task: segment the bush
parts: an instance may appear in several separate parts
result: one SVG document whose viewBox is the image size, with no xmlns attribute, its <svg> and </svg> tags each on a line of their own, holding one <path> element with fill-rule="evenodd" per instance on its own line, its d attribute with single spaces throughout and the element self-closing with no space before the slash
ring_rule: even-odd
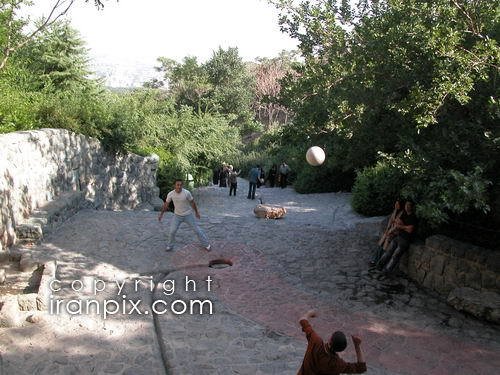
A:
<svg viewBox="0 0 500 375">
<path fill-rule="evenodd" d="M 160 157 L 157 175 L 157 184 L 160 189 L 160 198 L 165 199 L 168 192 L 172 190 L 174 184 L 174 180 L 178 178 L 182 178 L 184 173 L 180 167 L 175 163 L 175 159 L 173 155 L 168 151 L 162 148 L 145 147 L 141 149 L 135 150 L 139 155 L 146 156 L 154 153 Z"/>
<path fill-rule="evenodd" d="M 404 176 L 402 171 L 386 162 L 378 162 L 375 166 L 366 168 L 357 175 L 352 191 L 352 205 L 355 211 L 366 216 L 374 216 L 387 214 L 392 210 L 395 199 L 399 196 L 404 183 Z"/>
<path fill-rule="evenodd" d="M 442 224 L 447 223 L 451 216 L 470 214 L 475 211 L 484 214 L 488 214 L 491 208 L 487 202 L 492 199 L 488 196 L 488 190 L 492 182 L 485 178 L 483 169 L 477 165 L 473 170 L 462 172 L 455 170 L 445 170 L 440 168 L 430 169 L 422 169 L 422 173 L 416 173 L 406 185 L 403 190 L 404 195 L 412 197 L 417 202 L 416 209 L 417 216 L 434 228 L 438 228 Z"/>
<path fill-rule="evenodd" d="M 74 114 L 74 107 L 64 100 L 53 96 L 47 96 L 41 104 L 36 114 L 42 127 L 66 129 L 75 132 L 80 132 L 80 121 Z"/>
<path fill-rule="evenodd" d="M 307 165 L 298 171 L 294 185 L 295 190 L 300 193 L 319 193 L 337 191 L 348 191 L 351 189 L 354 179 L 354 173 L 351 171 L 343 171 L 334 167 L 332 163 L 327 162 L 326 164 L 319 167 L 314 167 Z"/>
<path fill-rule="evenodd" d="M 2 93 L 0 99 L 0 133 L 5 133 L 13 131 L 34 129 L 38 127 L 38 120 L 36 116 L 36 108 L 39 104 L 40 100 L 40 96 L 35 93 L 28 92 L 11 87 L 4 87 L 4 85 L 0 84 L 0 90 Z"/>
</svg>

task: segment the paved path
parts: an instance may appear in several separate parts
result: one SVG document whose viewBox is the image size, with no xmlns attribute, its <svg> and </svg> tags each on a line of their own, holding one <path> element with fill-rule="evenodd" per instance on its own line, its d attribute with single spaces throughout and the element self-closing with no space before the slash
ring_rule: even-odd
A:
<svg viewBox="0 0 500 375">
<path fill-rule="evenodd" d="M 33 251 L 58 260 L 58 274 L 62 289 L 55 297 L 65 302 L 93 298 L 98 300 L 141 301 L 139 314 L 126 302 L 126 312 L 104 317 L 95 313 L 76 315 L 65 313 L 42 316 L 40 323 L 0 330 L 1 370 L 7 374 L 295 374 L 300 365 L 306 344 L 297 324 L 298 317 L 310 308 L 317 308 L 320 316 L 311 323 L 325 339 L 335 329 L 361 334 L 370 374 L 494 374 L 500 366 L 500 330 L 459 313 L 405 279 L 381 281 L 365 267 L 375 240 L 378 219 L 364 219 L 351 211 L 348 194 L 298 195 L 291 189 L 258 189 L 264 202 L 285 205 L 288 211 L 287 218 L 280 220 L 255 219 L 252 210 L 257 201 L 246 200 L 246 182 L 240 179 L 238 196 L 229 198 L 227 189 L 212 187 L 200 189 L 194 193 L 202 214 L 201 224 L 213 242 L 213 252 L 207 253 L 201 248 L 192 232 L 185 226 L 179 230 L 175 252 L 165 252 L 165 235 L 170 217 L 159 224 L 153 211 L 118 212 L 83 210 L 69 220 Z M 189 301 L 212 301 L 213 315 L 208 314 L 208 304 L 203 306 L 203 314 L 173 314 L 169 305 L 176 300 L 184 300 L 189 311 Z M 88 284 L 97 279 L 107 288 L 95 296 L 89 290 L 73 291 L 68 283 L 78 279 Z M 222 269 L 207 267 L 213 259 L 229 259 L 234 265 Z M 197 291 L 185 291 L 186 276 L 196 282 Z M 165 308 L 165 314 L 152 314 L 151 306 L 154 300 L 159 308 Z M 342 357 L 354 361 L 354 353 L 350 344 Z M 112 284 L 117 280 L 125 280 L 121 293 Z M 213 281 L 211 291 L 206 288 L 208 275 Z"/>
</svg>

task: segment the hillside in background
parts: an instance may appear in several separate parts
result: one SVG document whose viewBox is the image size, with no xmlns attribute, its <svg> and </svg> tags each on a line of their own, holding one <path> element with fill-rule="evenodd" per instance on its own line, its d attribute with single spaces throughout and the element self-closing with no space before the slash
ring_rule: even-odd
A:
<svg viewBox="0 0 500 375">
<path fill-rule="evenodd" d="M 157 72 L 154 67 L 156 65 L 154 60 L 149 64 L 142 61 L 130 59 L 131 60 L 123 60 L 118 64 L 112 63 L 108 63 L 105 57 L 97 57 L 89 62 L 90 68 L 94 73 L 95 77 L 103 79 L 105 86 L 112 88 L 129 88 L 142 87 L 142 84 L 155 78 L 161 77 L 161 73 Z"/>
</svg>

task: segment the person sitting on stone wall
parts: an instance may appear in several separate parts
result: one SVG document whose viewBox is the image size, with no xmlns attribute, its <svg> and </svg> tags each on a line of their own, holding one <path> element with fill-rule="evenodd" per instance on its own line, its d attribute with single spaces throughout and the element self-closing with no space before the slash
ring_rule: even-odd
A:
<svg viewBox="0 0 500 375">
<path fill-rule="evenodd" d="M 361 339 L 356 336 L 352 336 L 357 358 L 357 363 L 349 363 L 344 361 L 337 353 L 342 352 L 347 346 L 347 339 L 343 332 L 337 331 L 333 333 L 328 343 L 323 342 L 321 338 L 313 329 L 308 320 L 317 316 L 316 311 L 310 310 L 301 318 L 299 322 L 308 341 L 307 349 L 301 366 L 297 375 L 341 374 L 344 373 L 363 373 L 367 371 L 366 362 L 365 364 L 361 350 Z"/>
<path fill-rule="evenodd" d="M 398 264 L 400 259 L 408 249 L 416 234 L 417 220 L 414 210 L 414 203 L 411 201 L 406 201 L 404 211 L 399 219 L 396 220 L 395 228 L 398 230 L 398 234 L 391 242 L 388 248 L 377 263 L 377 268 L 381 270 L 386 274 L 392 272 Z"/>
<path fill-rule="evenodd" d="M 395 202 L 393 211 L 389 217 L 384 231 L 379 239 L 378 246 L 372 257 L 370 262 L 370 266 L 375 266 L 382 256 L 384 252 L 388 250 L 390 245 L 392 241 L 398 233 L 399 230 L 396 227 L 396 220 L 399 219 L 404 211 L 404 200 L 398 198 Z"/>
</svg>

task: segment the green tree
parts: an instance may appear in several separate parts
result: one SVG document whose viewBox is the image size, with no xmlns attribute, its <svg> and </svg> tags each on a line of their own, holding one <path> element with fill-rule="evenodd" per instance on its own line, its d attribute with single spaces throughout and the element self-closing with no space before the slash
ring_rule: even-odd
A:
<svg viewBox="0 0 500 375">
<path fill-rule="evenodd" d="M 455 0 L 359 1 L 352 8 L 346 1 L 304 1 L 297 5 L 292 1 L 273 1 L 282 12 L 281 21 L 282 29 L 298 39 L 304 62 L 295 66 L 296 76 L 289 75 L 283 82 L 282 102 L 296 113 L 294 124 L 283 131 L 284 142 L 304 151 L 311 144 L 323 145 L 338 171 L 358 170 L 374 166 L 377 160 L 391 160 L 404 174 L 406 180 L 403 192 L 417 200 L 421 216 L 435 224 L 443 223 L 452 215 L 461 214 L 471 210 L 488 211 L 488 187 L 498 183 L 499 152 L 498 133 L 499 114 L 497 81 L 499 62 L 498 33 L 499 2 Z M 477 183 L 473 186 L 468 183 L 473 180 Z"/>
<path fill-rule="evenodd" d="M 164 57 L 159 57 L 160 66 L 156 68 L 164 74 L 164 81 L 154 81 L 146 83 L 146 87 L 160 87 L 165 86 L 175 99 L 178 109 L 186 105 L 191 107 L 200 115 L 207 113 L 224 115 L 230 123 L 244 133 L 255 125 L 253 110 L 254 90 L 254 79 L 239 55 L 237 48 L 230 48 L 226 50 L 219 48 L 206 63 L 200 65 L 195 57 L 185 57 L 181 63 Z"/>
<path fill-rule="evenodd" d="M 164 77 L 170 93 L 172 94 L 179 108 L 184 105 L 194 108 L 196 112 L 201 113 L 213 111 L 213 105 L 207 97 L 207 93 L 212 89 L 212 85 L 208 80 L 208 76 L 206 71 L 202 65 L 198 64 L 196 57 L 185 57 L 181 64 L 175 61 L 161 56 L 158 60 L 161 65 L 157 69 L 164 73 Z M 164 85 L 163 81 L 160 86 Z"/>
<path fill-rule="evenodd" d="M 229 116 L 234 116 L 231 122 L 237 126 L 244 126 L 253 121 L 253 116 L 252 107 L 254 96 L 254 82 L 252 77 L 249 73 L 246 66 L 240 56 L 237 48 L 229 48 L 225 50 L 219 47 L 219 49 L 213 53 L 212 57 L 204 64 L 204 68 L 207 73 L 208 79 L 213 88 L 208 95 L 213 105 L 217 108 L 219 112 Z"/>
<path fill-rule="evenodd" d="M 19 52 L 28 63 L 27 67 L 31 71 L 39 89 L 46 89 L 57 91 L 78 88 L 88 85 L 92 82 L 89 78 L 90 74 L 88 67 L 88 53 L 84 42 L 81 38 L 77 30 L 73 29 L 68 22 L 56 22 L 35 37 L 33 41 Z"/>
<path fill-rule="evenodd" d="M 23 28 L 30 24 L 30 19 L 19 15 L 23 9 L 32 5 L 32 1 L 28 0 L 0 0 L 0 71 L 4 69 L 7 64 L 7 62 L 14 53 L 25 46 L 35 37 L 67 14 L 75 2 L 75 0 L 54 0 L 47 17 L 42 17 L 29 33 L 24 33 Z M 104 7 L 104 2 L 101 0 L 94 0 L 94 4 L 98 9 Z M 84 1 L 89 3 L 89 0 Z"/>
</svg>

